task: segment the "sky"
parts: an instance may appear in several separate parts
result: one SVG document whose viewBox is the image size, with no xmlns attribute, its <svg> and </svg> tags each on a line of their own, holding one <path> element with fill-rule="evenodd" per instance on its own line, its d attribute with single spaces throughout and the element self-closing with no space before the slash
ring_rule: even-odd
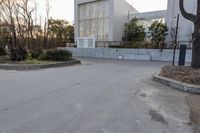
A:
<svg viewBox="0 0 200 133">
<path fill-rule="evenodd" d="M 73 23 L 74 17 L 74 0 L 49 0 L 50 6 L 51 7 L 50 14 L 51 17 L 57 19 L 62 19 L 67 20 Z M 167 8 L 167 0 L 132 0 L 125 0 L 128 2 L 140 12 L 145 12 L 149 11 L 162 10 Z M 38 9 L 38 16 L 41 16 L 43 20 L 45 17 L 45 1 L 47 0 L 36 0 Z"/>
</svg>

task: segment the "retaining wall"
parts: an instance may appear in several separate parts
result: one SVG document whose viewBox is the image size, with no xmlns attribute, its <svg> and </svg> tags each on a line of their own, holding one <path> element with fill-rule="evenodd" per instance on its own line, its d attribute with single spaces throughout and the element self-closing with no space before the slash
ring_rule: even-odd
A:
<svg viewBox="0 0 200 133">
<path fill-rule="evenodd" d="M 118 59 L 137 60 L 154 61 L 164 61 L 171 62 L 173 58 L 173 49 L 164 49 L 161 53 L 161 50 L 159 49 L 127 49 L 109 48 L 57 48 L 59 49 L 68 50 L 72 52 L 73 54 L 73 56 L 82 57 L 102 58 L 111 59 Z M 192 54 L 192 50 L 187 50 L 186 57 L 186 62 L 190 63 L 191 62 Z M 176 54 L 175 61 L 178 62 L 179 56 L 179 50 L 176 50 Z"/>
</svg>

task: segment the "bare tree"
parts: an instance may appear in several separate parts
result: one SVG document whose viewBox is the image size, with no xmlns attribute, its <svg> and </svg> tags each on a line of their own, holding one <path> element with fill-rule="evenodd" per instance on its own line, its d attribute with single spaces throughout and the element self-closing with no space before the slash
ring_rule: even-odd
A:
<svg viewBox="0 0 200 133">
<path fill-rule="evenodd" d="M 180 10 L 183 16 L 184 17 L 192 22 L 193 22 L 194 26 L 194 30 L 193 39 L 194 37 L 193 45 L 192 54 L 193 52 L 192 57 L 192 62 L 191 66 L 194 68 L 200 68 L 200 31 L 199 33 L 200 27 L 200 0 L 197 0 L 197 14 L 195 15 L 191 13 L 189 13 L 185 10 L 184 5 L 184 0 L 179 0 L 180 5 L 178 6 L 180 6 Z"/>
<path fill-rule="evenodd" d="M 15 22 L 14 11 L 13 7 L 15 7 L 16 2 L 13 0 L 4 0 L 0 5 L 0 9 L 1 9 L 0 13 L 1 17 L 6 25 L 8 26 L 12 34 L 12 42 L 11 47 L 13 48 L 17 46 L 17 38 L 16 27 Z"/>
<path fill-rule="evenodd" d="M 1 0 L 0 3 L 0 5 L 5 1 L 3 0 Z"/>
<path fill-rule="evenodd" d="M 47 49 L 49 46 L 49 30 L 48 32 L 49 26 L 50 12 L 50 5 L 49 0 L 46 0 L 46 15 L 44 29 L 44 44 L 46 47 Z"/>
<path fill-rule="evenodd" d="M 33 17 L 34 8 L 32 9 L 29 8 L 29 0 L 22 0 L 22 1 L 19 5 L 18 3 L 18 7 L 22 10 L 19 10 L 19 12 L 22 17 L 24 21 L 24 25 L 26 29 L 26 49 L 30 48 L 28 47 L 32 45 L 33 33 L 33 19 L 32 15 Z"/>
</svg>

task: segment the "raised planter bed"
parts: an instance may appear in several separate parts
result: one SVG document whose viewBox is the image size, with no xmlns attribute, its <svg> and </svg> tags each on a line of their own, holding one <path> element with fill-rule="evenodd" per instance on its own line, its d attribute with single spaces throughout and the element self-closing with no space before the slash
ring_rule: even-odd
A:
<svg viewBox="0 0 200 133">
<path fill-rule="evenodd" d="M 159 71 L 155 73 L 153 77 L 154 80 L 159 82 L 163 84 L 174 88 L 178 90 L 179 90 L 193 94 L 200 94 L 200 86 L 198 85 L 194 85 L 185 83 L 175 80 L 168 78 L 163 77 L 159 75 L 160 71 Z"/>
<path fill-rule="evenodd" d="M 58 62 L 50 62 L 42 64 L 43 63 L 39 64 L 31 64 L 15 63 L 0 63 L 0 69 L 11 70 L 25 71 L 30 70 L 36 70 L 40 69 L 53 68 L 59 67 L 70 66 L 78 64 L 81 64 L 81 61 L 75 60 L 70 60 L 72 61 Z"/>
</svg>

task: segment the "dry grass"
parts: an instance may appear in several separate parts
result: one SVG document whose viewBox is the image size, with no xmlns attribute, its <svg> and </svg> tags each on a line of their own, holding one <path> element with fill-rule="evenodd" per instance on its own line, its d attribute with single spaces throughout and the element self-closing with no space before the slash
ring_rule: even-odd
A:
<svg viewBox="0 0 200 133">
<path fill-rule="evenodd" d="M 190 67 L 178 67 L 167 66 L 163 67 L 161 72 L 160 75 L 161 76 L 168 78 L 169 78 L 182 82 L 195 85 L 200 85 L 200 69 L 194 69 Z"/>
</svg>

